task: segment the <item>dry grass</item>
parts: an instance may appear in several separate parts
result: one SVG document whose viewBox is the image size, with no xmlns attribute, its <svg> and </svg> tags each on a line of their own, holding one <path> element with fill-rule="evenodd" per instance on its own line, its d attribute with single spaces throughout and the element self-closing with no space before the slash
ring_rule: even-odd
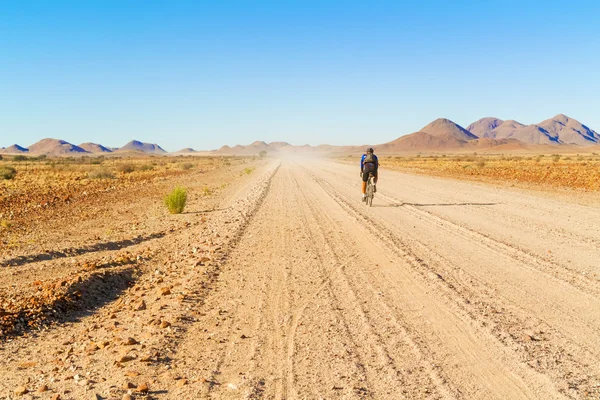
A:
<svg viewBox="0 0 600 400">
<path fill-rule="evenodd" d="M 185 157 L 121 157 L 113 156 L 111 157 L 61 157 L 35 158 L 29 157 L 26 161 L 14 162 L 13 157 L 4 157 L 0 162 L 0 171 L 8 171 L 11 179 L 0 179 L 0 220 L 16 221 L 38 211 L 88 199 L 108 191 L 125 190 L 130 187 L 142 185 L 169 177 L 195 173 L 203 173 L 218 168 L 222 168 L 224 162 L 235 165 L 244 163 L 244 158 L 228 157 L 199 157 L 195 158 Z M 193 162 L 195 167 L 188 170 L 180 168 L 180 163 Z M 12 168 L 16 170 L 15 175 Z"/>
<path fill-rule="evenodd" d="M 577 155 L 466 155 L 389 157 L 380 157 L 380 161 L 383 167 L 404 171 L 433 175 L 502 182 L 522 183 L 562 188 L 581 189 L 592 191 L 600 191 L 600 158 L 597 154 Z"/>
</svg>

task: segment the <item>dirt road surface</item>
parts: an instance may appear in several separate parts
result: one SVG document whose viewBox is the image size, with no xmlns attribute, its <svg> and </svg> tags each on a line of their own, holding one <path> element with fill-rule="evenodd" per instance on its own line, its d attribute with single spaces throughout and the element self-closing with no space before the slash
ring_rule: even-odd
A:
<svg viewBox="0 0 600 400">
<path fill-rule="evenodd" d="M 324 160 L 273 160 L 261 164 L 251 176 L 234 179 L 210 212 L 180 216 L 181 228 L 130 248 L 138 263 L 125 288 L 110 292 L 110 299 L 41 331 L 14 336 L 0 344 L 0 391 L 5 397 L 80 398 L 239 399 L 600 399 L 600 207 L 579 204 L 558 197 L 477 183 L 383 171 L 372 208 L 360 202 L 358 168 Z M 66 269 L 52 260 L 4 267 L 3 280 L 13 279 L 16 272 L 35 280 L 35 271 Z M 91 255 L 73 255 L 73 262 Z M 35 392 L 46 384 L 48 392 Z M 15 394 L 21 388 L 30 393 Z"/>
</svg>

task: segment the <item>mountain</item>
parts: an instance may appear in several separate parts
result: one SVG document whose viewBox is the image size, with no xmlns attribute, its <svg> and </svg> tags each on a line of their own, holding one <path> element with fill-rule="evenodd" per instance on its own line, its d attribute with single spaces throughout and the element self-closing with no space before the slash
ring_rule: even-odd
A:
<svg viewBox="0 0 600 400">
<path fill-rule="evenodd" d="M 291 146 L 291 144 L 287 142 L 283 142 L 282 141 L 278 142 L 272 142 L 268 144 L 269 146 L 270 147 L 277 150 L 280 150 L 281 148 Z"/>
<path fill-rule="evenodd" d="M 377 152 L 384 153 L 389 153 L 405 151 L 428 150 L 437 150 L 458 149 L 463 147 L 472 141 L 478 140 L 477 136 L 463 128 L 459 125 L 448 119 L 441 118 L 435 120 L 417 132 L 408 135 L 402 136 L 390 142 L 375 146 Z"/>
<path fill-rule="evenodd" d="M 93 143 L 89 142 L 81 144 L 77 147 L 79 147 L 90 153 L 108 153 L 112 152 L 112 150 L 100 144 Z"/>
<path fill-rule="evenodd" d="M 191 154 L 199 152 L 197 151 L 192 148 L 186 148 L 182 149 L 171 154 Z"/>
<path fill-rule="evenodd" d="M 150 154 L 165 154 L 166 151 L 156 144 L 145 143 L 136 140 L 132 140 L 124 146 L 118 149 L 117 152 L 134 151 L 142 152 Z"/>
<path fill-rule="evenodd" d="M 84 154 L 88 152 L 80 147 L 72 144 L 63 140 L 48 138 L 40 141 L 28 147 L 30 153 L 50 155 L 63 155 L 76 153 L 77 154 Z"/>
<path fill-rule="evenodd" d="M 568 144 L 573 144 L 585 146 L 600 144 L 600 134 L 592 130 L 578 121 L 563 114 L 559 114 L 553 118 L 541 122 L 537 125 L 546 131 L 551 137 L 556 137 L 558 142 Z"/>
<path fill-rule="evenodd" d="M 0 151 L 1 153 L 10 154 L 17 154 L 26 153 L 30 150 L 17 144 L 15 144 L 5 148 L 4 148 Z"/>
<path fill-rule="evenodd" d="M 480 137 L 485 137 L 499 139 L 516 139 L 528 144 L 538 144 L 559 145 L 564 144 L 586 146 L 600 144 L 600 135 L 575 119 L 570 118 L 561 114 L 537 124 L 525 125 L 513 120 L 502 121 L 494 118 L 483 118 L 468 126 L 470 131 Z M 491 122 L 494 120 L 500 123 Z"/>
<path fill-rule="evenodd" d="M 218 150 L 214 153 L 220 154 L 235 155 L 259 155 L 263 151 L 270 153 L 275 153 L 279 151 L 272 147 L 263 141 L 256 141 L 251 144 L 246 146 L 238 145 L 231 147 L 227 145 L 223 146 Z"/>
<path fill-rule="evenodd" d="M 469 125 L 466 129 L 473 134 L 481 138 L 490 137 L 487 134 L 492 131 L 505 121 L 492 117 L 487 117 L 479 120 Z"/>
<path fill-rule="evenodd" d="M 421 129 L 420 132 L 423 132 L 435 137 L 451 137 L 460 140 L 469 140 L 478 139 L 478 137 L 452 121 L 444 118 L 440 118 L 435 120 L 426 126 Z"/>
</svg>

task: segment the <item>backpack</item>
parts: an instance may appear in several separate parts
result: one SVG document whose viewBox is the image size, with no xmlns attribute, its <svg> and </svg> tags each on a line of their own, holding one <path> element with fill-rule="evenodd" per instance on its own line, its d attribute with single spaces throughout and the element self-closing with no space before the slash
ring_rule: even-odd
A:
<svg viewBox="0 0 600 400">
<path fill-rule="evenodd" d="M 364 163 L 375 163 L 375 157 L 373 153 L 366 153 L 366 156 L 364 160 Z"/>
</svg>

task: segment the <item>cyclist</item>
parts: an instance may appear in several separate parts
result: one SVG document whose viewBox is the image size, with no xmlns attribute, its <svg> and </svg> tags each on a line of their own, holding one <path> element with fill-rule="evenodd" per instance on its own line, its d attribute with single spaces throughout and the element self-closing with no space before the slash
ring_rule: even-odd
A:
<svg viewBox="0 0 600 400">
<path fill-rule="evenodd" d="M 362 156 L 360 164 L 361 168 L 362 186 L 362 196 L 363 202 L 366 197 L 366 190 L 367 182 L 369 177 L 369 173 L 372 173 L 374 178 L 373 181 L 374 190 L 376 193 L 376 185 L 378 178 L 378 170 L 379 164 L 377 156 L 374 153 L 374 149 L 369 147 Z"/>
</svg>

